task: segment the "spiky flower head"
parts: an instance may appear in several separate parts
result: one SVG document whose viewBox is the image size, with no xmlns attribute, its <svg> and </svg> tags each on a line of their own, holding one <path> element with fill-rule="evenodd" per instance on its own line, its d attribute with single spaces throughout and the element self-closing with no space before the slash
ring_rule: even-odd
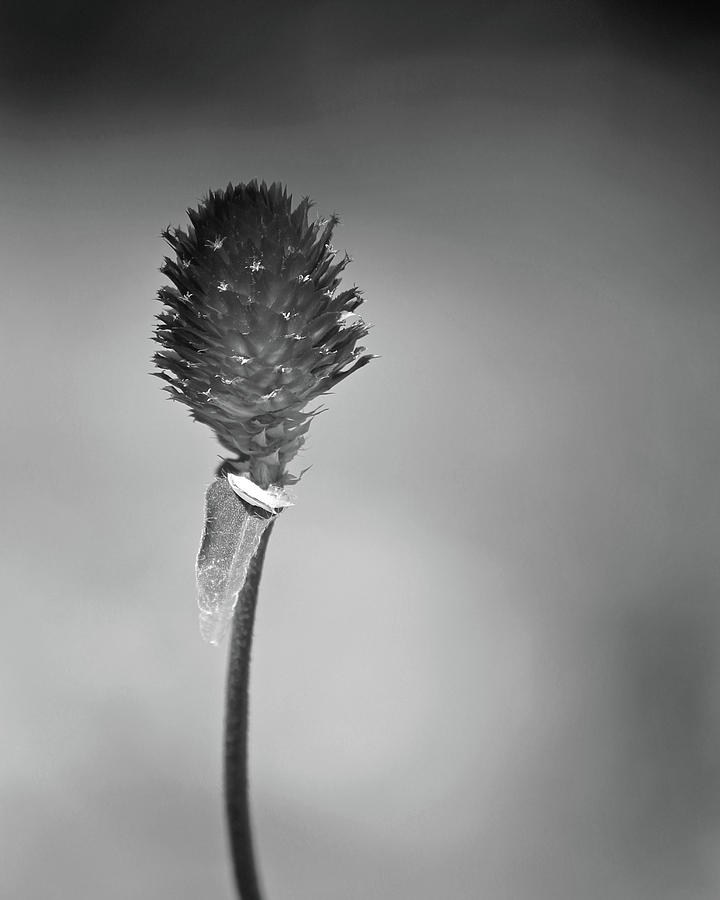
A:
<svg viewBox="0 0 720 900">
<path fill-rule="evenodd" d="M 285 469 L 302 445 L 311 420 L 318 410 L 305 411 L 308 404 L 373 358 L 356 344 L 367 332 L 367 326 L 355 311 L 363 301 L 356 287 L 339 292 L 340 277 L 350 258 L 337 259 L 330 240 L 338 218 L 310 221 L 311 201 L 306 197 L 293 210 L 292 197 L 282 185 L 252 182 L 210 192 L 196 210 L 188 208 L 189 228 L 167 228 L 163 235 L 177 258 L 166 258 L 161 270 L 173 284 L 161 288 L 158 297 L 164 305 L 154 339 L 163 347 L 153 358 L 172 397 L 188 406 L 194 419 L 210 426 L 231 456 L 224 461 L 224 470 L 249 477 L 261 488 L 291 484 L 298 480 Z"/>
</svg>

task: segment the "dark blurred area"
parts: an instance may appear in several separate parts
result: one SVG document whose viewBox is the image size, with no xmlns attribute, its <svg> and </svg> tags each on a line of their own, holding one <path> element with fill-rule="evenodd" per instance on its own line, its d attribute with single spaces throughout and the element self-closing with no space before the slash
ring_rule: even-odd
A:
<svg viewBox="0 0 720 900">
<path fill-rule="evenodd" d="M 163 229 L 209 188 L 255 177 L 286 180 L 290 191 L 342 216 L 338 239 L 355 259 L 347 272 L 367 296 L 368 349 L 381 357 L 329 399 L 297 467 L 313 464 L 272 536 L 261 593 L 252 682 L 251 777 L 259 852 L 270 900 L 716 900 L 720 895 L 720 355 L 720 14 L 715 4 L 630 2 L 457 3 L 424 7 L 412 2 L 20 3 L 0 3 L 0 346 L 6 423 L 0 453 L 3 616 L 0 644 L 0 848 L 0 896 L 21 900 L 232 897 L 222 821 L 220 751 L 225 651 L 205 647 L 196 632 L 193 565 L 201 527 L 203 491 L 218 460 L 212 436 L 167 402 L 149 374 Z"/>
<path fill-rule="evenodd" d="M 304 83 L 310 72 L 319 72 L 329 80 L 342 75 L 342 66 L 356 59 L 396 59 L 405 55 L 497 52 L 499 47 L 511 54 L 604 48 L 643 57 L 665 66 L 719 68 L 720 11 L 717 4 L 696 2 L 654 4 L 648 0 L 592 2 L 463 2 L 422 6 L 408 0 L 358 4 L 349 0 L 301 3 L 236 0 L 199 4 L 190 0 L 94 3 L 89 0 L 60 0 L 43 3 L 6 0 L 0 8 L 0 68 L 4 101 L 17 108 L 46 113 L 64 105 L 165 103 L 176 109 L 189 102 L 229 103 L 247 110 L 253 117 L 305 115 L 308 111 Z"/>
</svg>

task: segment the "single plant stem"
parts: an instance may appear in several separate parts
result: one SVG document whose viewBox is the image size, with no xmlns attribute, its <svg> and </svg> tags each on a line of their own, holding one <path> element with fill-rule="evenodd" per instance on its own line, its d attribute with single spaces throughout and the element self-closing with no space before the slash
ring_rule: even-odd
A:
<svg viewBox="0 0 720 900">
<path fill-rule="evenodd" d="M 225 800 L 230 843 L 237 889 L 241 900 L 263 900 L 254 856 L 249 805 L 248 776 L 248 723 L 250 658 L 258 590 L 267 543 L 273 526 L 272 522 L 265 531 L 252 561 L 234 613 L 229 658 L 225 728 Z"/>
</svg>

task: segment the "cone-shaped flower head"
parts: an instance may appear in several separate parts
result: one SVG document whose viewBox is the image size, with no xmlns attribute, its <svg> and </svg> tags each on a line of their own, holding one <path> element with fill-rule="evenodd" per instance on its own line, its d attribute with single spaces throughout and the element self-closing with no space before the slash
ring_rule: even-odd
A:
<svg viewBox="0 0 720 900">
<path fill-rule="evenodd" d="M 210 193 L 197 210 L 188 209 L 189 229 L 169 228 L 163 234 L 177 259 L 166 258 L 161 270 L 173 284 L 160 289 L 159 298 L 164 304 L 155 338 L 163 347 L 153 358 L 172 397 L 189 406 L 193 418 L 210 426 L 232 457 L 226 460 L 224 469 L 250 477 L 259 487 L 282 486 L 297 481 L 285 468 L 301 447 L 315 411 L 305 412 L 306 405 L 373 358 L 356 344 L 367 332 L 367 326 L 354 312 L 363 301 L 356 287 L 339 292 L 340 275 L 350 260 L 348 256 L 336 261 L 331 239 L 337 216 L 324 221 L 309 221 L 310 200 L 305 198 L 292 210 L 292 198 L 278 182 L 268 186 L 254 181 Z"/>
</svg>

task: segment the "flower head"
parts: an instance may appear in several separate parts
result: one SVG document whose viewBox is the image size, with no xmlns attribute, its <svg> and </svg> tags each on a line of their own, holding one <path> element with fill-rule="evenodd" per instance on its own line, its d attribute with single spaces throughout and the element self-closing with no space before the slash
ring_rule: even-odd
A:
<svg viewBox="0 0 720 900">
<path fill-rule="evenodd" d="M 340 276 L 350 260 L 348 256 L 338 260 L 330 242 L 337 217 L 312 223 L 308 217 L 312 202 L 306 197 L 293 210 L 291 197 L 282 185 L 252 182 L 209 193 L 197 210 L 187 209 L 191 225 L 187 229 L 167 228 L 163 235 L 175 254 L 175 259 L 166 258 L 161 270 L 173 284 L 161 288 L 158 296 L 164 306 L 154 338 L 162 347 L 153 358 L 171 396 L 188 406 L 194 419 L 212 427 L 222 446 L 232 454 L 222 466 L 227 471 L 246 476 L 262 488 L 288 485 L 298 480 L 285 469 L 301 447 L 315 411 L 305 411 L 306 405 L 373 358 L 356 344 L 367 332 L 367 325 L 354 313 L 363 301 L 356 287 L 339 292 Z"/>
</svg>

